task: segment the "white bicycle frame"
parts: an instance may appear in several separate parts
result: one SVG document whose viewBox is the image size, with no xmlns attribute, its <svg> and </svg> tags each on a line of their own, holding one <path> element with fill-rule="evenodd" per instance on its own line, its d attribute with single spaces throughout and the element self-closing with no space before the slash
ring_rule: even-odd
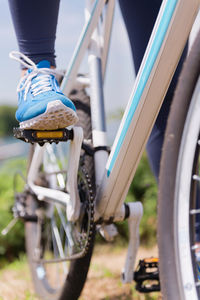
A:
<svg viewBox="0 0 200 300">
<path fill-rule="evenodd" d="M 100 217 L 104 220 L 114 219 L 119 220 L 124 218 L 124 211 L 123 204 L 138 164 L 155 121 L 174 72 L 189 35 L 200 5 L 200 0 L 164 0 L 158 16 L 146 51 L 119 129 L 110 154 L 107 161 L 106 154 L 100 151 L 95 154 L 96 177 L 98 189 L 96 211 L 96 220 Z M 102 91 L 100 89 L 105 69 L 107 55 L 104 51 L 105 48 L 107 53 L 110 30 L 110 24 L 112 24 L 112 20 L 114 5 L 114 0 L 110 0 L 107 7 L 108 13 L 104 25 L 106 27 L 104 40 L 98 28 L 98 21 L 104 6 L 104 0 L 98 0 L 94 1 L 88 0 L 86 8 L 87 22 L 81 36 L 75 52 L 69 66 L 61 87 L 68 94 L 76 77 L 78 68 L 86 49 L 89 47 L 89 63 L 91 76 L 88 76 L 95 82 L 91 82 L 91 106 L 93 122 L 93 139 L 94 147 L 101 146 L 106 146 L 106 137 L 103 109 Z"/>
<path fill-rule="evenodd" d="M 200 5 L 200 0 L 164 0 L 158 16 L 146 51 L 122 120 L 109 156 L 107 151 L 102 149 L 107 147 L 103 92 L 103 83 L 106 66 L 115 0 L 86 0 L 85 16 L 86 22 L 61 85 L 61 88 L 67 96 L 77 84 L 86 87 L 90 87 L 91 109 L 93 137 L 93 148 L 100 147 L 101 150 L 95 152 L 95 166 L 97 190 L 95 220 L 107 221 L 111 220 L 116 221 L 124 220 L 127 213 L 124 201 L 149 136 L 176 67 L 189 35 Z M 70 188 L 70 195 L 64 192 L 37 186 L 35 182 L 43 157 L 46 148 L 37 146 L 34 153 L 28 176 L 28 184 L 40 200 L 47 198 L 51 201 L 56 201 L 62 204 L 68 204 L 67 214 L 70 220 L 76 220 L 79 213 L 80 204 L 76 189 L 76 180 L 82 137 L 81 129 L 74 129 L 76 139 L 72 143 L 77 152 L 72 151 L 75 167 L 71 166 L 69 170 L 73 179 Z M 133 241 L 137 241 L 139 220 L 142 214 L 142 207 L 136 202 L 133 206 L 129 206 L 130 226 L 135 228 Z M 87 50 L 88 54 L 89 74 L 88 78 L 83 76 L 77 76 L 79 67 Z M 136 253 L 137 243 L 129 244 L 129 251 Z M 125 282 L 132 280 L 132 268 L 126 275 Z M 58 172 L 57 168 L 52 155 L 52 172 Z M 130 259 L 126 264 L 125 269 L 130 265 Z M 100 15 L 106 15 L 102 22 Z"/>
</svg>

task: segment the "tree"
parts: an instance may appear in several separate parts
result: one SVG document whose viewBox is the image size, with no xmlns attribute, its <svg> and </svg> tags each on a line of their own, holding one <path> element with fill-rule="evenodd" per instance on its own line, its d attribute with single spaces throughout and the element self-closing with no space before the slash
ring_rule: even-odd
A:
<svg viewBox="0 0 200 300">
<path fill-rule="evenodd" d="M 3 137 L 8 136 L 13 134 L 13 127 L 17 127 L 18 125 L 18 123 L 16 119 L 15 120 L 15 115 L 16 107 L 9 106 L 3 105 L 4 106 L 0 106 L 0 137 Z"/>
</svg>

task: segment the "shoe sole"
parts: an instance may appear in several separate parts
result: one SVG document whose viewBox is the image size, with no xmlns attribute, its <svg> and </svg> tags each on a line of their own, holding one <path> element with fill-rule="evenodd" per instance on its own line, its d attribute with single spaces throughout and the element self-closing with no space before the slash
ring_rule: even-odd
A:
<svg viewBox="0 0 200 300">
<path fill-rule="evenodd" d="M 42 114 L 29 120 L 21 122 L 19 124 L 21 129 L 25 129 L 46 130 L 55 130 L 60 128 L 64 128 L 75 124 L 76 122 L 77 124 L 78 118 L 76 112 L 72 109 L 66 106 L 59 100 L 55 100 L 47 104 L 47 106 L 46 111 Z"/>
</svg>

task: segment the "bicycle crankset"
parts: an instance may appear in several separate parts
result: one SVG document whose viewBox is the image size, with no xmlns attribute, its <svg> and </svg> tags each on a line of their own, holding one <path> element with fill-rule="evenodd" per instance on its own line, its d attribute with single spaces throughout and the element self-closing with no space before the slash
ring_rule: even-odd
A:
<svg viewBox="0 0 200 300">
<path fill-rule="evenodd" d="M 43 146 L 45 142 L 52 143 L 54 142 L 57 143 L 61 141 L 65 141 L 72 140 L 73 138 L 73 132 L 72 128 L 71 130 L 64 128 L 65 129 L 49 130 L 26 130 L 19 128 L 14 128 L 13 131 L 14 137 L 28 143 L 34 144 L 32 143 L 37 143 L 41 146 Z"/>
<path fill-rule="evenodd" d="M 158 258 L 145 258 L 147 259 L 140 260 L 137 268 L 135 272 L 134 273 L 134 279 L 136 282 L 136 290 L 137 290 L 142 293 L 147 293 L 151 292 L 160 291 L 160 285 L 158 267 Z"/>
</svg>

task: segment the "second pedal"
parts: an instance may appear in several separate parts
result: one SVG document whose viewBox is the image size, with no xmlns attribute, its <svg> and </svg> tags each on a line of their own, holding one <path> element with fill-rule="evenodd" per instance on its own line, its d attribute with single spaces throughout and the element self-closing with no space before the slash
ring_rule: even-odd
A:
<svg viewBox="0 0 200 300">
<path fill-rule="evenodd" d="M 73 138 L 73 132 L 72 128 L 71 130 L 64 128 L 65 129 L 51 130 L 26 130 L 18 128 L 14 128 L 13 130 L 14 136 L 15 137 L 25 142 L 33 144 L 33 143 L 37 143 L 42 146 L 45 143 L 53 143 L 53 142 L 57 143 L 61 141 L 65 141 L 72 140 Z"/>
<path fill-rule="evenodd" d="M 158 258 L 145 258 L 147 259 L 140 260 L 137 269 L 134 274 L 134 279 L 136 282 L 136 290 L 137 290 L 142 293 L 147 293 L 151 292 L 160 291 L 159 271 L 158 270 Z"/>
</svg>

